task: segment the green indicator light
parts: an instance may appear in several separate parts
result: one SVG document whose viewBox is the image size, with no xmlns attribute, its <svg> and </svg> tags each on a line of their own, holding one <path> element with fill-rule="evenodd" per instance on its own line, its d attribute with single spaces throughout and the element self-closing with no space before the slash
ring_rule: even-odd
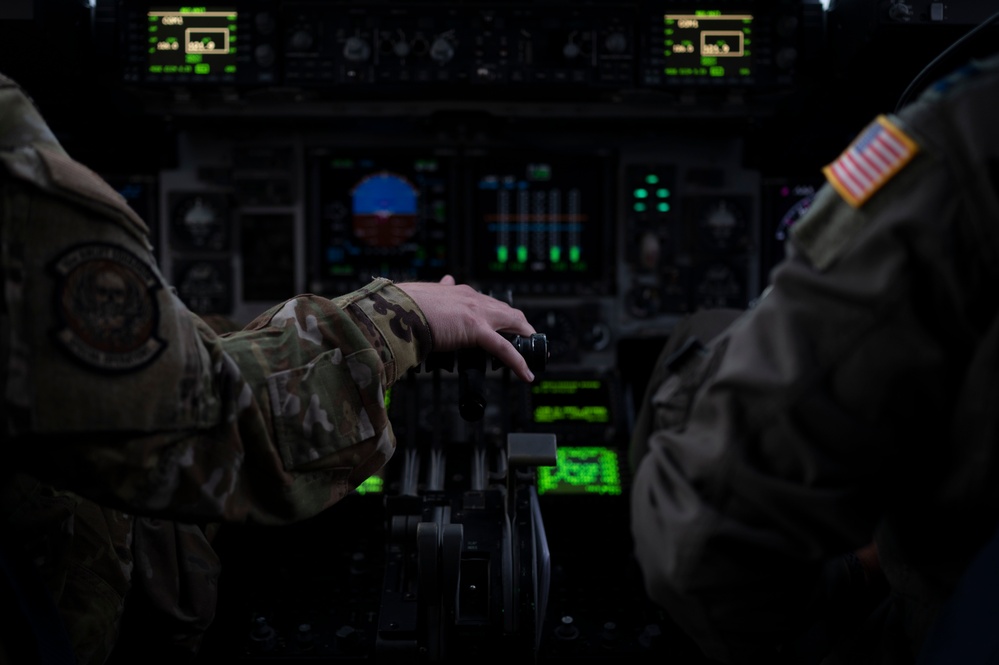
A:
<svg viewBox="0 0 999 665">
<path fill-rule="evenodd" d="M 155 16 L 150 15 L 148 18 L 149 22 L 154 23 L 158 21 L 158 18 Z"/>
<path fill-rule="evenodd" d="M 670 35 L 674 34 L 674 30 L 668 28 L 664 30 L 664 34 L 666 35 Z"/>
<path fill-rule="evenodd" d="M 581 249 L 577 246 L 572 246 L 569 250 L 569 258 L 570 262 L 575 263 L 579 263 L 581 255 Z"/>
<path fill-rule="evenodd" d="M 660 188 L 656 190 L 656 194 L 658 198 L 666 198 L 670 197 L 671 193 L 669 189 L 665 188 Z"/>
<path fill-rule="evenodd" d="M 196 64 L 202 62 L 203 58 L 201 54 L 192 53 L 185 56 L 185 62 L 192 64 Z"/>
<path fill-rule="evenodd" d="M 723 77 L 725 74 L 725 68 L 720 66 L 710 67 L 709 73 L 711 77 Z"/>
<path fill-rule="evenodd" d="M 650 185 L 654 185 L 658 183 L 659 179 L 657 175 L 653 174 L 648 174 L 645 178 L 645 182 Z"/>
<path fill-rule="evenodd" d="M 750 76 L 752 71 L 748 68 L 740 68 L 739 73 L 740 75 L 745 76 Z"/>
<path fill-rule="evenodd" d="M 155 43 L 157 42 L 157 38 L 154 36 L 149 38 L 149 42 L 151 43 Z"/>
<path fill-rule="evenodd" d="M 717 58 L 713 57 L 704 57 L 700 59 L 703 66 L 712 66 L 718 64 Z"/>
<path fill-rule="evenodd" d="M 647 205 L 643 202 L 636 202 L 633 207 L 636 212 L 645 212 L 647 209 Z"/>
<path fill-rule="evenodd" d="M 210 65 L 202 63 L 195 66 L 195 73 L 200 75 L 204 75 L 209 74 L 211 69 Z"/>
<path fill-rule="evenodd" d="M 664 213 L 669 211 L 670 209 L 670 204 L 665 202 L 661 202 L 657 204 L 657 208 L 659 212 L 663 212 Z"/>
<path fill-rule="evenodd" d="M 149 72 L 155 74 L 162 73 L 163 69 L 164 68 L 160 65 L 153 65 L 149 67 Z"/>
<path fill-rule="evenodd" d="M 634 197 L 640 199 L 644 199 L 648 197 L 649 193 L 645 188 L 638 188 L 634 190 Z"/>
<path fill-rule="evenodd" d="M 150 55 L 151 54 L 156 53 L 156 51 L 155 47 L 151 47 L 149 50 Z M 151 67 L 149 71 L 153 71 Z"/>
<path fill-rule="evenodd" d="M 236 65 L 228 65 L 224 67 L 224 72 L 227 73 L 232 74 L 236 72 Z"/>
<path fill-rule="evenodd" d="M 509 250 L 507 246 L 498 246 L 497 249 L 497 260 L 501 263 L 506 263 L 509 259 Z"/>
<path fill-rule="evenodd" d="M 528 180 L 545 181 L 550 180 L 551 176 L 551 167 L 547 164 L 528 164 L 527 174 Z"/>
<path fill-rule="evenodd" d="M 556 246 L 552 246 L 549 251 L 550 257 L 550 261 L 553 263 L 559 263 L 561 256 L 561 251 L 560 247 Z"/>
<path fill-rule="evenodd" d="M 528 249 L 524 246 L 518 246 L 516 250 L 517 261 L 521 263 L 526 263 L 528 258 Z"/>
<path fill-rule="evenodd" d="M 371 476 L 363 481 L 356 489 L 357 493 L 361 495 L 371 493 L 382 493 L 384 485 L 384 480 L 377 476 Z"/>
</svg>

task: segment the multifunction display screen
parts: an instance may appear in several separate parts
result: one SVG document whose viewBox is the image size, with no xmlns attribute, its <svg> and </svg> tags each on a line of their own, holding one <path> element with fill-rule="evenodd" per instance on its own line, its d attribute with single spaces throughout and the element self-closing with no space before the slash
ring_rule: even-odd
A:
<svg viewBox="0 0 999 665">
<path fill-rule="evenodd" d="M 154 79 L 161 76 L 170 76 L 227 78 L 235 75 L 237 64 L 237 12 L 234 8 L 203 6 L 184 6 L 180 7 L 150 9 L 147 13 L 147 78 Z"/>
<path fill-rule="evenodd" d="M 473 182 L 471 187 L 472 207 L 469 231 L 473 278 L 488 283 L 540 289 L 562 283 L 572 283 L 589 287 L 600 280 L 611 257 L 607 204 L 605 159 L 596 155 L 566 156 L 547 155 L 534 158 L 491 156 L 487 159 L 472 161 Z"/>
<path fill-rule="evenodd" d="M 335 150 L 317 150 L 312 155 L 311 191 L 314 218 L 318 220 L 317 237 L 312 239 L 319 252 L 316 276 L 320 283 L 366 282 L 376 275 L 396 280 L 438 279 L 448 272 L 451 162 L 447 159 L 430 154 L 343 152 Z"/>
<path fill-rule="evenodd" d="M 753 77 L 753 15 L 747 12 L 734 12 L 715 10 L 699 10 L 683 13 L 667 13 L 663 15 L 663 53 L 665 61 L 664 75 L 670 80 L 709 79 L 737 79 Z"/>
</svg>

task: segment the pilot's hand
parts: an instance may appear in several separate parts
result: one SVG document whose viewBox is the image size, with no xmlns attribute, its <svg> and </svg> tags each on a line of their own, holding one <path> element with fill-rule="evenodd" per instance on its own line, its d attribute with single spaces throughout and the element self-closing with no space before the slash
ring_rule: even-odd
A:
<svg viewBox="0 0 999 665">
<path fill-rule="evenodd" d="M 467 285 L 457 285 L 452 275 L 446 275 L 439 283 L 427 282 L 411 282 L 395 284 L 410 296 L 423 312 L 430 326 L 434 341 L 434 351 L 449 351 L 478 346 L 511 368 L 518 377 L 527 382 L 532 382 L 534 377 L 525 359 L 513 345 L 500 332 L 526 336 L 533 335 L 536 331 L 528 322 L 523 312 L 502 301 L 479 292 Z"/>
</svg>

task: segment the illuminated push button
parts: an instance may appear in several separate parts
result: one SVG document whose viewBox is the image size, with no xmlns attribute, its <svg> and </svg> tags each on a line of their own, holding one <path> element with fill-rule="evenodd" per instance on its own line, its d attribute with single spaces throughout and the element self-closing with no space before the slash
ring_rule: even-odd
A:
<svg viewBox="0 0 999 665">
<path fill-rule="evenodd" d="M 645 182 L 650 185 L 658 184 L 659 180 L 658 176 L 654 174 L 650 174 L 645 177 Z"/>
</svg>

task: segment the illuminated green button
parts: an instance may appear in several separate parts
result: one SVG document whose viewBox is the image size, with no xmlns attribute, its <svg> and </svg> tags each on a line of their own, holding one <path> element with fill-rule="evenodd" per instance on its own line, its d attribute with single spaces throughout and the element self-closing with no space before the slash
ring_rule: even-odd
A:
<svg viewBox="0 0 999 665">
<path fill-rule="evenodd" d="M 634 190 L 634 197 L 640 199 L 644 199 L 648 197 L 649 193 L 647 189 L 643 188 L 638 188 Z"/>
</svg>

